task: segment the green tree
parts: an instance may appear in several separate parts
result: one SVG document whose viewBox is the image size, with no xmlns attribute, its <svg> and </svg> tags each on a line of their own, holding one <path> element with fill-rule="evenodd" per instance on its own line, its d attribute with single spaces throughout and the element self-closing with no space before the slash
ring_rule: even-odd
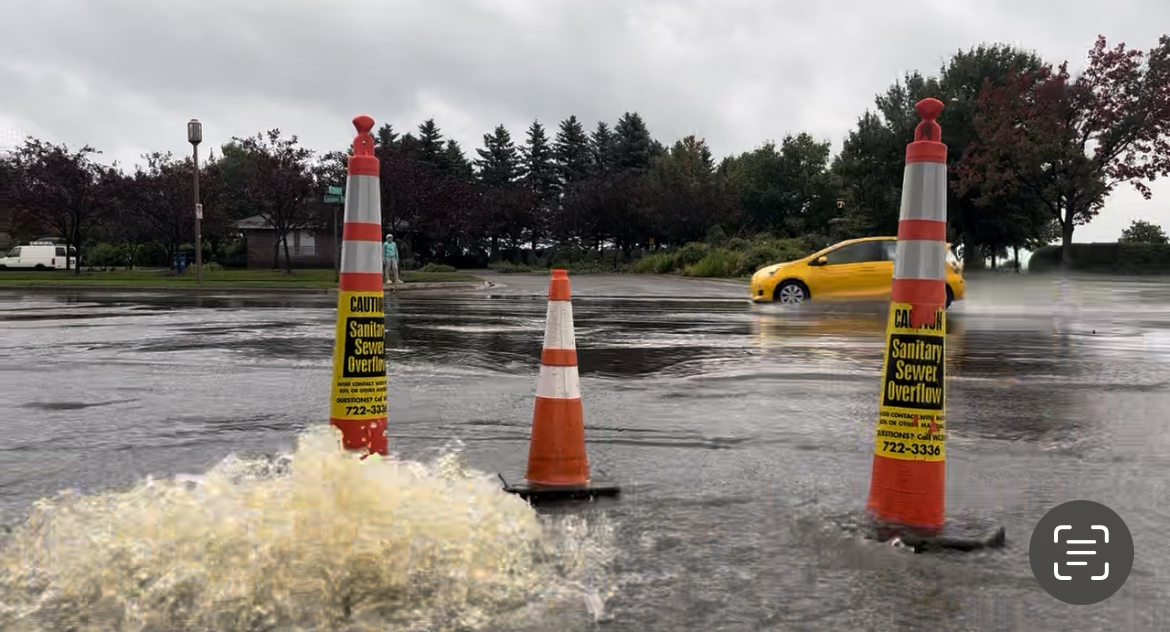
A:
<svg viewBox="0 0 1170 632">
<path fill-rule="evenodd" d="M 754 150 L 724 160 L 721 169 L 737 199 L 737 206 L 742 214 L 743 228 L 750 233 L 764 231 L 796 236 L 806 229 L 816 232 L 826 232 L 828 219 L 835 213 L 836 186 L 829 186 L 834 180 L 828 169 L 830 150 L 829 143 L 817 141 L 807 134 L 785 136 L 779 148 L 771 141 Z"/>
<path fill-rule="evenodd" d="M 240 191 L 247 200 L 247 205 L 264 219 L 277 235 L 274 245 L 274 265 L 279 265 L 280 253 L 283 248 L 286 271 L 292 272 L 292 262 L 288 236 L 295 231 L 311 227 L 315 221 L 312 211 L 315 207 L 317 188 L 312 172 L 313 151 L 300 145 L 298 136 L 284 137 L 278 128 L 247 138 L 233 138 L 230 151 L 225 145 L 225 155 L 239 155 L 246 170 Z"/>
<path fill-rule="evenodd" d="M 590 150 L 592 161 L 592 173 L 596 175 L 607 174 L 615 167 L 616 147 L 616 139 L 614 133 L 604 121 L 599 121 L 595 129 L 590 136 Z"/>
<path fill-rule="evenodd" d="M 561 122 L 553 144 L 553 151 L 560 180 L 563 186 L 567 186 L 580 182 L 588 177 L 592 159 L 589 137 L 579 120 L 573 115 Z"/>
<path fill-rule="evenodd" d="M 617 169 L 624 170 L 645 171 L 649 168 L 655 156 L 661 152 L 661 147 L 657 146 L 641 116 L 635 112 L 626 112 L 619 119 L 614 129 L 614 164 Z"/>
<path fill-rule="evenodd" d="M 901 199 L 901 186 L 904 170 L 906 145 L 913 140 L 913 133 L 918 121 L 913 105 L 923 98 L 940 94 L 936 81 L 914 72 L 897 81 L 885 93 L 875 97 L 876 111 L 867 110 L 859 119 L 856 129 L 851 130 L 832 168 L 841 179 L 846 206 L 847 232 L 853 235 L 896 235 Z"/>
<path fill-rule="evenodd" d="M 520 175 L 521 167 L 519 150 L 515 145 L 509 132 L 504 125 L 500 124 L 490 133 L 483 136 L 484 147 L 476 150 L 479 157 L 475 162 L 478 169 L 478 175 L 480 183 L 486 186 L 499 188 L 508 187 L 514 184 Z"/>
<path fill-rule="evenodd" d="M 716 173 L 712 152 L 703 140 L 690 135 L 674 143 L 670 149 L 655 159 L 647 178 L 645 190 L 653 234 L 661 243 L 679 244 L 702 239 L 709 231 L 711 227 L 733 222 L 735 218 L 735 203 Z"/>
<path fill-rule="evenodd" d="M 826 141 L 818 141 L 805 132 L 795 136 L 789 135 L 781 142 L 780 153 L 782 171 L 781 178 L 784 183 L 784 195 L 779 213 L 784 232 L 794 236 L 808 234 L 826 235 L 828 231 L 828 221 L 836 215 L 837 186 L 835 177 L 830 173 L 831 145 Z"/>
<path fill-rule="evenodd" d="M 1164 244 L 1170 243 L 1170 239 L 1159 225 L 1142 220 L 1134 220 L 1129 227 L 1124 230 L 1119 240 L 1120 243 Z"/>
<path fill-rule="evenodd" d="M 446 175 L 462 182 L 470 182 L 473 177 L 474 173 L 473 165 L 468 159 L 461 145 L 455 139 L 448 139 L 445 144 L 443 153 L 441 159 Z"/>
<path fill-rule="evenodd" d="M 559 193 L 559 178 L 553 152 L 543 126 L 536 120 L 528 128 L 525 146 L 521 150 L 522 163 L 521 168 L 521 181 L 531 194 L 536 207 L 536 218 L 532 240 L 532 247 L 537 248 L 537 242 L 548 223 L 557 201 Z"/>
<path fill-rule="evenodd" d="M 842 152 L 834 162 L 833 170 L 841 179 L 841 196 L 846 202 L 849 233 L 856 235 L 895 234 L 897 230 L 906 145 L 913 141 L 914 130 L 919 121 L 914 109 L 916 103 L 926 97 L 938 98 L 946 104 L 939 121 L 948 150 L 948 163 L 952 169 L 948 191 L 948 221 L 951 235 L 964 243 L 963 253 L 969 267 L 982 263 L 981 251 L 989 247 L 1003 247 L 1001 235 L 1007 232 L 1025 240 L 1029 235 L 1018 232 L 1018 219 L 998 212 L 999 206 L 983 207 L 977 205 L 973 193 L 957 191 L 958 177 L 954 170 L 975 138 L 974 120 L 979 95 L 986 81 L 994 85 L 1004 85 L 1017 70 L 1035 70 L 1043 63 L 1035 53 L 1000 44 L 984 44 L 971 49 L 958 51 L 941 68 L 937 77 L 928 77 L 918 72 L 909 73 L 875 99 L 875 110 L 865 112 L 847 138 Z M 999 204 L 1023 208 L 1026 202 L 1002 198 Z"/>
<path fill-rule="evenodd" d="M 400 145 L 400 136 L 393 128 L 392 124 L 383 124 L 374 132 L 375 146 L 384 151 L 397 150 Z M 352 146 L 347 149 L 346 155 L 352 155 Z"/>
<path fill-rule="evenodd" d="M 101 153 L 88 145 L 71 152 L 65 145 L 53 145 L 33 138 L 29 138 L 10 155 L 17 178 L 12 204 L 22 214 L 28 214 L 23 220 L 32 225 L 48 227 L 58 232 L 76 252 L 76 259 L 79 264 L 83 256 L 82 246 L 92 232 L 118 208 L 117 193 L 121 184 L 122 176 L 118 168 L 99 164 L 93 158 Z M 73 268 L 79 274 L 79 265 Z"/>
<path fill-rule="evenodd" d="M 522 187 L 517 187 L 523 173 L 522 156 L 505 126 L 501 124 L 483 137 L 484 147 L 476 150 L 480 158 L 476 161 L 481 189 L 474 224 L 477 238 L 488 240 L 490 257 L 497 258 L 502 244 L 510 248 L 517 248 L 526 236 L 532 234 L 536 218 L 530 196 Z"/>
<path fill-rule="evenodd" d="M 412 158 L 437 170 L 444 171 L 446 166 L 444 138 L 440 129 L 433 118 L 429 118 L 418 126 L 418 137 L 412 153 Z"/>
</svg>

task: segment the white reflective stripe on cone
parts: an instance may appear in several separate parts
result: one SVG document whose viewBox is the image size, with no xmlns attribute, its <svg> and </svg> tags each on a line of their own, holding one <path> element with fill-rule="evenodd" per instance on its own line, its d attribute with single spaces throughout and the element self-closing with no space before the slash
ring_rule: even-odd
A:
<svg viewBox="0 0 1170 632">
<path fill-rule="evenodd" d="M 576 350 L 573 320 L 572 304 L 568 301 L 549 301 L 547 310 L 546 323 L 546 328 L 543 346 L 544 349 L 559 349 Z"/>
<path fill-rule="evenodd" d="M 349 222 L 366 222 L 381 225 L 380 195 L 379 178 L 371 176 L 348 176 L 345 197 L 344 221 Z"/>
<path fill-rule="evenodd" d="M 537 385 L 536 395 L 539 397 L 569 399 L 577 399 L 581 398 L 578 369 L 575 365 L 570 367 L 541 365 Z"/>
<path fill-rule="evenodd" d="M 341 271 L 349 273 L 383 273 L 383 247 L 381 243 L 369 241 L 344 241 L 342 245 Z"/>
<path fill-rule="evenodd" d="M 899 219 L 921 219 L 945 221 L 947 210 L 947 173 L 945 165 L 936 163 L 911 163 L 905 167 Z"/>
<path fill-rule="evenodd" d="M 947 247 L 945 242 L 932 240 L 898 240 L 894 274 L 894 279 L 911 279 L 946 280 L 946 261 Z"/>
</svg>

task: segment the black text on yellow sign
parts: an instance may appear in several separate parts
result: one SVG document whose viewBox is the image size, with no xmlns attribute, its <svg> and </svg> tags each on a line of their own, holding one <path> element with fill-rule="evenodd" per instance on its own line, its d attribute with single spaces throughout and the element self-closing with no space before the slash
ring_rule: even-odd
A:
<svg viewBox="0 0 1170 632">
<path fill-rule="evenodd" d="M 875 454 L 903 460 L 944 461 L 946 430 L 945 396 L 945 313 L 939 309 L 932 321 L 918 329 L 910 326 L 910 305 L 894 304 L 891 309 L 883 372 L 881 402 L 875 442 Z"/>
<path fill-rule="evenodd" d="M 384 296 L 383 292 L 342 292 L 339 296 L 330 417 L 336 419 L 375 419 L 387 417 Z"/>
</svg>

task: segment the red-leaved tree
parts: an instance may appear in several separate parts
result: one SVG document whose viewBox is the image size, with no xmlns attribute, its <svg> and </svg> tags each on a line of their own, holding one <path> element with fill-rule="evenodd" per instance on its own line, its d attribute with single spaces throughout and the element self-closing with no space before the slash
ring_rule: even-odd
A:
<svg viewBox="0 0 1170 632">
<path fill-rule="evenodd" d="M 76 253 L 77 264 L 72 271 L 79 273 L 83 255 L 82 246 L 93 230 L 103 222 L 119 205 L 117 198 L 122 176 L 116 166 L 107 166 L 96 162 L 95 156 L 101 153 L 88 145 L 72 152 L 64 145 L 55 145 L 29 137 L 11 156 L 17 178 L 10 203 L 17 209 L 17 222 L 29 226 L 44 227 L 57 232 Z"/>
<path fill-rule="evenodd" d="M 1006 190 L 1022 191 L 1034 197 L 1059 221 L 1066 259 L 1075 226 L 1088 223 L 1100 212 L 1108 195 L 1120 184 L 1130 183 L 1149 200 L 1151 193 L 1147 183 L 1170 174 L 1170 36 L 1161 37 L 1157 46 L 1146 53 L 1120 44 L 1110 49 L 1102 35 L 1089 53 L 1087 67 L 1073 79 L 1066 62 L 1055 68 L 1049 65 L 1036 72 L 1019 72 L 1003 87 L 984 86 L 975 120 L 976 141 L 968 149 L 958 167 L 958 192 L 979 191 L 989 205 Z"/>
</svg>

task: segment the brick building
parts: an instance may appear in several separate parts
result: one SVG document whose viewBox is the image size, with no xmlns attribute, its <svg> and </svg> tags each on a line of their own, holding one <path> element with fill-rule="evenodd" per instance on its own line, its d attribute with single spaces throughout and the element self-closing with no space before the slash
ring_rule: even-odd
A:
<svg viewBox="0 0 1170 632">
<path fill-rule="evenodd" d="M 264 269 L 284 266 L 284 245 L 280 247 L 278 258 L 274 261 L 276 252 L 277 233 L 268 221 L 259 214 L 238 221 L 236 225 L 244 235 L 247 244 L 246 259 L 248 269 Z M 287 239 L 289 253 L 293 268 L 333 268 L 336 250 L 335 250 L 332 233 L 321 234 L 308 228 L 289 232 Z"/>
</svg>

